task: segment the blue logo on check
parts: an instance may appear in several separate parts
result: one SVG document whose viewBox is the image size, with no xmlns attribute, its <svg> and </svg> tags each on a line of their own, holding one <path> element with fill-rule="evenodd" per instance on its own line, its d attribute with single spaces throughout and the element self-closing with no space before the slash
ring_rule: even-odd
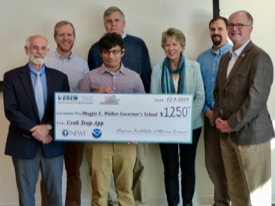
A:
<svg viewBox="0 0 275 206">
<path fill-rule="evenodd" d="M 101 130 L 97 128 L 93 130 L 92 135 L 94 138 L 100 138 L 102 134 Z"/>
<path fill-rule="evenodd" d="M 65 130 L 62 131 L 62 135 L 66 137 L 67 135 L 68 137 L 69 131 L 65 129 Z"/>
</svg>

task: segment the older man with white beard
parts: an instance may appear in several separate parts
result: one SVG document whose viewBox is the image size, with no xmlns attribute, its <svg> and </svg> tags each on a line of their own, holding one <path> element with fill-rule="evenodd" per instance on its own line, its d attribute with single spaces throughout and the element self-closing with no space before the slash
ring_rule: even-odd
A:
<svg viewBox="0 0 275 206">
<path fill-rule="evenodd" d="M 54 92 L 60 91 L 65 92 L 69 91 L 68 79 L 66 75 L 58 71 L 45 66 L 45 62 L 49 51 L 47 39 L 39 34 L 28 38 L 25 47 L 25 51 L 29 58 L 29 62 L 24 66 L 9 71 L 4 74 L 4 81 L 3 90 L 5 114 L 10 123 L 6 144 L 5 155 L 11 155 L 14 166 L 19 197 L 20 206 L 35 206 L 34 194 L 39 172 L 41 169 L 42 176 L 45 181 L 45 187 L 50 205 L 58 206 L 62 206 L 62 197 L 61 193 L 63 164 L 64 147 L 63 143 L 53 141 L 53 112 Z"/>
</svg>

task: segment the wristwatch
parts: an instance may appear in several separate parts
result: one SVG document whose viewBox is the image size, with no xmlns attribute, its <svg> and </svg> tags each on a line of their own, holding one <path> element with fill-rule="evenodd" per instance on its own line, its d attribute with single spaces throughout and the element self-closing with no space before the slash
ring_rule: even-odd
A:
<svg viewBox="0 0 275 206">
<path fill-rule="evenodd" d="M 46 128 L 50 131 L 52 131 L 53 128 L 51 124 L 46 124 Z"/>
</svg>

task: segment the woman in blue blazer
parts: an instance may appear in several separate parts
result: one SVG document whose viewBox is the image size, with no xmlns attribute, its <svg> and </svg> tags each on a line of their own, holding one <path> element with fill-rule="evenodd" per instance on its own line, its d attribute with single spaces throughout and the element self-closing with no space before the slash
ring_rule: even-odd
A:
<svg viewBox="0 0 275 206">
<path fill-rule="evenodd" d="M 200 67 L 197 62 L 185 59 L 183 52 L 186 43 L 184 34 L 180 30 L 173 28 L 169 28 L 168 30 L 163 32 L 161 45 L 166 55 L 164 61 L 154 66 L 151 77 L 151 93 L 176 94 L 192 94 L 194 98 L 193 103 L 193 139 L 192 144 L 160 144 L 160 149 L 164 167 L 165 186 L 168 204 L 170 206 L 176 206 L 180 203 L 179 196 L 179 180 L 178 178 L 179 170 L 180 165 L 182 175 L 181 176 L 181 186 L 183 206 L 192 206 L 192 200 L 195 189 L 195 160 L 197 144 L 201 133 L 202 121 L 201 114 L 205 99 L 203 81 L 201 76 Z"/>
</svg>

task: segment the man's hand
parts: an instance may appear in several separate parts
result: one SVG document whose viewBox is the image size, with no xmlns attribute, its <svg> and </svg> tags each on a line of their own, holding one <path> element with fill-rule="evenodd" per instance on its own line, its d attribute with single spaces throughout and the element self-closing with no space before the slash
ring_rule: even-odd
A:
<svg viewBox="0 0 275 206">
<path fill-rule="evenodd" d="M 227 121 L 220 119 L 222 118 L 218 118 L 215 120 L 216 128 L 218 129 L 223 133 L 231 133 L 232 131 L 232 130 L 229 126 Z"/>
<path fill-rule="evenodd" d="M 49 133 L 44 139 L 43 137 L 42 143 L 45 144 L 49 144 L 53 139 L 51 135 Z"/>
<path fill-rule="evenodd" d="M 42 125 L 37 125 L 30 129 L 31 133 L 32 131 L 32 136 L 39 141 L 42 141 L 42 143 L 45 138 L 48 139 L 45 137 L 49 134 L 49 130 L 47 128 L 46 124 L 40 124 Z"/>
<path fill-rule="evenodd" d="M 205 115 L 208 119 L 211 126 L 214 126 L 213 117 L 213 110 L 207 110 L 205 113 Z"/>
<path fill-rule="evenodd" d="M 98 90 L 99 93 L 109 93 L 109 94 L 113 93 L 113 91 L 110 86 L 105 85 L 101 85 Z"/>
</svg>

